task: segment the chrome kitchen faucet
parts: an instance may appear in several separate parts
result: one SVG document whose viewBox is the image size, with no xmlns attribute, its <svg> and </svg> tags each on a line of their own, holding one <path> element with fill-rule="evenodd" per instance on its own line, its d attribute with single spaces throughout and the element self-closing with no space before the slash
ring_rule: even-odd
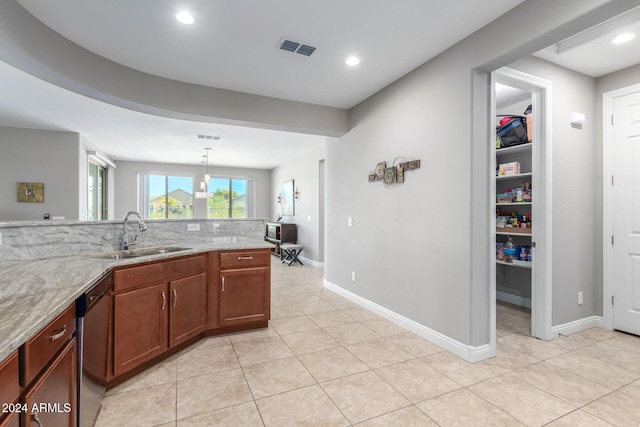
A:
<svg viewBox="0 0 640 427">
<path fill-rule="evenodd" d="M 135 211 L 129 211 L 125 216 L 123 223 L 123 232 L 121 249 L 124 251 L 129 249 L 129 245 L 135 245 L 137 242 L 137 234 L 134 235 L 134 239 L 132 243 L 129 243 L 127 238 L 126 227 L 128 220 L 129 215 L 136 215 L 138 219 L 138 227 L 141 232 L 147 231 L 147 227 L 139 213 Z"/>
</svg>

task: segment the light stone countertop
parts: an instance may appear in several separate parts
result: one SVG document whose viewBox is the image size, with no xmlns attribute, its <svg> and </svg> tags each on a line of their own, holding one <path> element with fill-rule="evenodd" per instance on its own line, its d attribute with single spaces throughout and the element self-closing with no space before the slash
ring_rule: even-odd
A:
<svg viewBox="0 0 640 427">
<path fill-rule="evenodd" d="M 271 244 L 262 241 L 230 237 L 219 239 L 213 243 L 163 245 L 186 247 L 191 249 L 175 252 L 118 260 L 98 259 L 91 254 L 34 260 L 8 262 L 0 264 L 0 363 L 30 338 L 37 333 L 59 314 L 72 304 L 83 293 L 114 267 L 213 251 L 273 248 Z"/>
</svg>

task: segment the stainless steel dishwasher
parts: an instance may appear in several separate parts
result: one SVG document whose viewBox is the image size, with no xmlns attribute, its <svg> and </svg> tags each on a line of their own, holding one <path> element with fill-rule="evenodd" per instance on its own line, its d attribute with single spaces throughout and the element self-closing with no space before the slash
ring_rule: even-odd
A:
<svg viewBox="0 0 640 427">
<path fill-rule="evenodd" d="M 76 300 L 78 350 L 77 365 L 78 381 L 78 427 L 90 427 L 94 425 L 105 393 L 106 385 L 107 359 L 109 327 L 112 299 L 110 292 L 113 288 L 113 275 L 109 273 L 101 278 L 87 291 Z"/>
</svg>

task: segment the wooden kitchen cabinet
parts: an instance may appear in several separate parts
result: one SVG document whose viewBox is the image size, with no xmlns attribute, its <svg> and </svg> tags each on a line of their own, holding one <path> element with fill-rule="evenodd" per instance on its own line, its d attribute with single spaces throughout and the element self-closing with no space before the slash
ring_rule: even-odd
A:
<svg viewBox="0 0 640 427">
<path fill-rule="evenodd" d="M 171 300 L 169 334 L 169 346 L 172 347 L 181 343 L 203 332 L 205 327 L 206 305 L 206 274 L 202 273 L 197 275 L 169 282 Z"/>
<path fill-rule="evenodd" d="M 21 402 L 26 405 L 27 412 L 22 413 L 22 426 L 43 426 L 72 427 L 76 426 L 77 408 L 77 381 L 76 370 L 77 344 L 75 336 L 69 342 L 42 374 L 23 396 Z"/>
<path fill-rule="evenodd" d="M 4 418 L 0 418 L 0 427 L 20 427 L 20 420 L 19 413 L 13 412 L 9 414 Z"/>
<path fill-rule="evenodd" d="M 0 363 L 0 404 L 3 406 L 0 409 L 0 427 L 11 426 L 17 426 L 19 417 L 11 405 L 16 403 L 20 395 L 19 378 L 19 369 L 18 352 L 16 351 L 4 361 Z"/>
<path fill-rule="evenodd" d="M 206 254 L 174 260 L 164 261 L 122 269 L 114 272 L 114 321 L 113 344 L 113 376 L 117 377 L 163 354 L 169 349 L 201 334 L 205 327 L 206 305 Z"/>
<path fill-rule="evenodd" d="M 168 311 L 169 303 L 168 287 L 166 281 L 153 285 L 123 293 L 114 296 L 114 336 L 113 372 L 116 377 L 165 352 L 168 347 Z"/>
<path fill-rule="evenodd" d="M 29 385 L 34 379 L 47 365 L 54 356 L 73 336 L 76 329 L 76 317 L 75 304 L 73 304 L 53 320 L 37 334 L 26 342 L 20 350 L 20 356 L 23 367 L 21 370 L 21 386 L 25 387 Z"/>
<path fill-rule="evenodd" d="M 76 426 L 77 414 L 77 345 L 75 334 L 76 320 L 75 304 L 72 304 L 19 348 L 18 354 L 19 376 L 21 395 L 19 399 L 20 413 L 2 421 L 2 426 L 17 426 L 16 418 L 20 419 L 18 424 L 24 427 L 35 425 L 70 427 Z"/>
<path fill-rule="evenodd" d="M 231 326 L 268 321 L 270 317 L 270 255 L 268 250 L 260 251 L 243 251 L 225 252 L 220 254 L 219 297 L 219 306 L 220 326 Z"/>
</svg>

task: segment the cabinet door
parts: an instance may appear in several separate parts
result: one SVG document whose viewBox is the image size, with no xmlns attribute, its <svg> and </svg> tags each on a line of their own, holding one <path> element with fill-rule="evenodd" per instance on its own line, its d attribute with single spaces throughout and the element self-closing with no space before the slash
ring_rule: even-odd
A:
<svg viewBox="0 0 640 427">
<path fill-rule="evenodd" d="M 220 275 L 220 324 L 224 326 L 236 325 L 268 320 L 270 312 L 270 301 L 269 268 L 265 267 L 230 270 L 221 270 Z"/>
<path fill-rule="evenodd" d="M 175 345 L 199 334 L 204 330 L 206 311 L 206 274 L 204 273 L 177 280 L 170 281 L 170 299 L 171 303 L 170 314 L 170 328 L 169 326 L 170 347 Z"/>
<path fill-rule="evenodd" d="M 16 351 L 4 361 L 0 363 L 0 404 L 10 404 L 16 402 L 18 399 L 20 394 L 19 379 L 19 371 L 18 352 Z M 0 419 L 3 419 L 4 412 L 0 409 Z"/>
<path fill-rule="evenodd" d="M 0 418 L 0 427 L 20 427 L 19 420 L 19 413 L 15 412 L 8 414 L 9 415 L 5 417 L 7 418 Z"/>
<path fill-rule="evenodd" d="M 170 302 L 167 283 L 161 283 L 133 291 L 120 294 L 114 296 L 114 375 L 116 376 L 128 371 L 161 354 L 168 348 L 168 314 Z"/>
<path fill-rule="evenodd" d="M 72 427 L 76 425 L 76 410 L 77 406 L 76 397 L 77 390 L 76 369 L 76 354 L 77 350 L 76 339 L 74 338 L 54 360 L 24 396 L 23 402 L 26 403 L 27 412 L 23 414 L 25 419 L 22 425 L 27 426 L 49 426 Z"/>
</svg>

